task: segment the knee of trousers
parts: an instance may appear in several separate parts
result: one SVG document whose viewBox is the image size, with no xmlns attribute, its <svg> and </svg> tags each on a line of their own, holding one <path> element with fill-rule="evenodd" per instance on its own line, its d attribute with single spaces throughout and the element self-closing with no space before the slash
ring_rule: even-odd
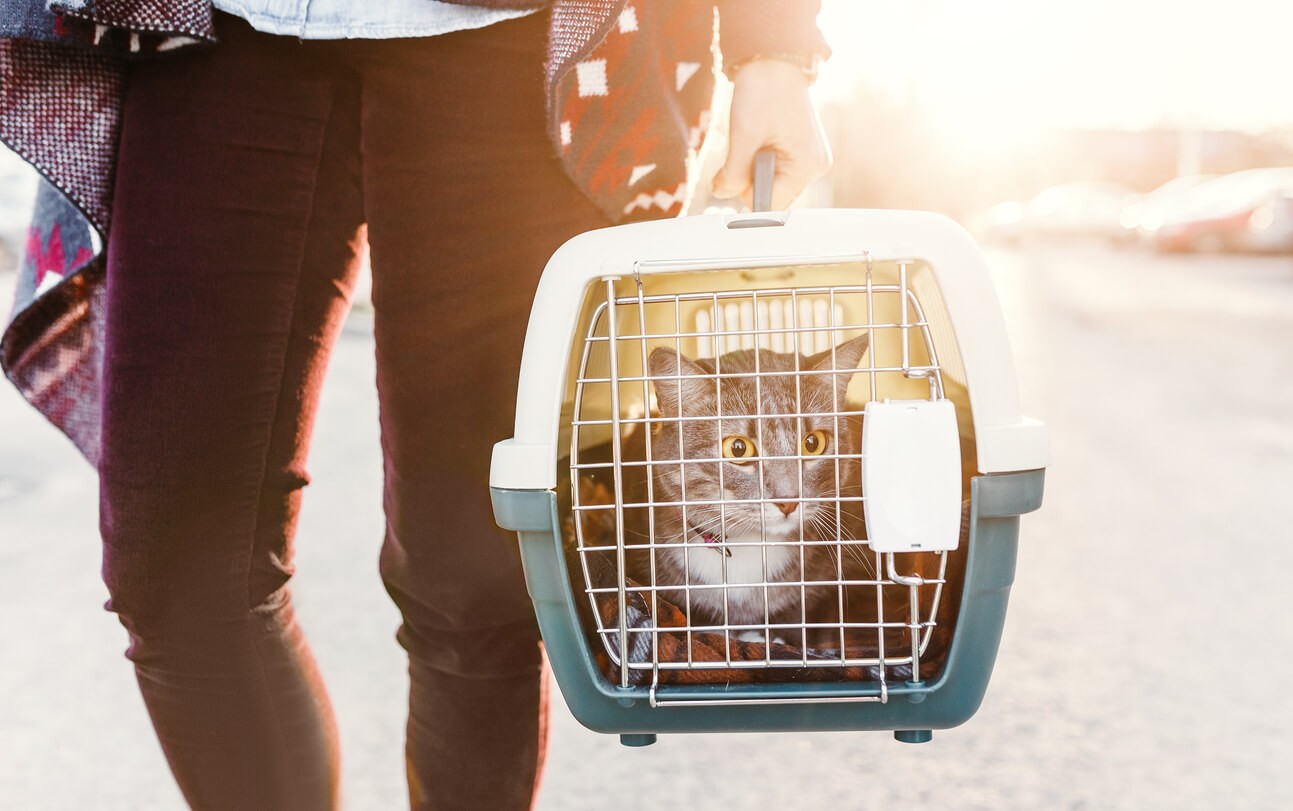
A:
<svg viewBox="0 0 1293 811">
<path fill-rule="evenodd" d="M 415 663 L 443 672 L 472 677 L 502 677 L 530 671 L 540 663 L 539 635 L 533 608 L 519 571 L 506 570 L 464 571 L 453 577 L 447 575 L 435 557 L 411 557 L 389 542 L 382 550 L 381 571 L 384 585 L 400 611 L 403 621 L 397 638 Z"/>
<path fill-rule="evenodd" d="M 292 574 L 289 540 L 302 483 L 294 482 L 262 491 L 259 506 L 239 505 L 213 492 L 199 498 L 178 488 L 152 488 L 145 493 L 131 492 L 129 498 L 110 498 L 107 486 L 101 499 L 100 528 L 104 546 L 102 576 L 110 597 L 106 607 L 136 636 L 178 634 L 197 629 L 234 627 L 256 617 L 272 617 L 289 599 L 287 585 Z"/>
<path fill-rule="evenodd" d="M 233 640 L 255 625 L 281 625 L 290 615 L 289 571 L 260 571 L 268 566 L 249 566 L 245 555 L 221 558 L 210 554 L 188 554 L 179 538 L 175 544 L 138 544 L 116 549 L 104 556 L 102 575 L 110 597 L 104 608 L 117 614 L 136 644 L 142 641 L 155 641 L 173 646 L 215 644 L 222 638 Z"/>
<path fill-rule="evenodd" d="M 537 673 L 542 663 L 542 652 L 537 626 L 532 618 L 508 625 L 488 627 L 467 627 L 451 629 L 421 627 L 404 622 L 397 633 L 397 640 L 409 655 L 411 673 L 431 673 L 463 679 L 503 679 L 530 676 Z"/>
</svg>

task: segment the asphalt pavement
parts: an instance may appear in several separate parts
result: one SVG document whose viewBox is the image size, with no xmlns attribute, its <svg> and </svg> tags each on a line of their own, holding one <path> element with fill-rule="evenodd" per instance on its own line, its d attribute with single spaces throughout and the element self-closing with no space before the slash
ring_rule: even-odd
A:
<svg viewBox="0 0 1293 811">
<path fill-rule="evenodd" d="M 557 700 L 541 810 L 940 807 L 963 809 L 1188 809 L 1293 807 L 1287 763 L 1293 762 L 1293 626 L 1287 586 L 1293 562 L 1293 335 L 1293 258 L 1163 257 L 1078 243 L 989 252 L 1016 352 L 1025 412 L 1048 422 L 1054 455 L 1043 509 L 1023 519 L 1019 567 L 1000 656 L 984 706 L 973 720 L 922 745 L 899 744 L 884 732 L 663 736 L 655 746 L 636 750 L 580 728 Z M 0 809 L 182 809 L 124 658 L 125 633 L 102 607 L 94 476 L 72 447 L 6 386 L 0 388 Z M 298 546 L 297 605 L 332 693 L 342 738 L 346 808 L 399 809 L 404 802 L 401 746 L 407 676 L 393 635 L 398 619 L 379 583 L 376 560 L 382 525 L 371 315 L 354 315 L 336 349 L 319 416 Z"/>
</svg>

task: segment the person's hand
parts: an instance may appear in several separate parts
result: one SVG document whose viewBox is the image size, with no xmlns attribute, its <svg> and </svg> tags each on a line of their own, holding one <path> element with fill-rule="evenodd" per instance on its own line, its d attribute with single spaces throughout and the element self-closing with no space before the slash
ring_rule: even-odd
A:
<svg viewBox="0 0 1293 811">
<path fill-rule="evenodd" d="M 773 149 L 777 154 L 776 171 L 772 192 L 773 210 L 785 209 L 810 182 L 821 176 L 831 167 L 831 154 L 819 119 L 808 92 L 809 80 L 798 66 L 783 61 L 764 59 L 744 64 L 735 75 L 731 106 L 727 161 L 715 176 L 712 187 L 714 195 L 721 198 L 740 198 L 751 205 L 753 189 L 752 164 L 756 152 L 765 147 Z"/>
</svg>

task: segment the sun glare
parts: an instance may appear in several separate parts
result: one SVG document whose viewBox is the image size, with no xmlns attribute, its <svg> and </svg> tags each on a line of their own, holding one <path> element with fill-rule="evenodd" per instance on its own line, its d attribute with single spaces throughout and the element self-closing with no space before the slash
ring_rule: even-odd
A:
<svg viewBox="0 0 1293 811">
<path fill-rule="evenodd" d="M 1007 148 L 1019 137 L 1053 127 L 1123 128 L 1180 127 L 1263 129 L 1293 123 L 1293 102 L 1280 84 L 1286 69 L 1286 34 L 1293 26 L 1293 6 L 1274 0 L 1230 0 L 1226 3 L 1186 4 L 1164 0 L 1091 0 L 1079 5 L 1009 0 L 824 0 L 820 22 L 835 52 L 823 71 L 819 93 L 843 99 L 860 83 L 917 108 L 968 146 Z"/>
</svg>

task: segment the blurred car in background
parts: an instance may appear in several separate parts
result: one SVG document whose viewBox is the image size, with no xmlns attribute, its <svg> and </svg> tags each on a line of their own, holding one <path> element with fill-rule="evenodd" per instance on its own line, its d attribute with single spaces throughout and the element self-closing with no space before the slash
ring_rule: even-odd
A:
<svg viewBox="0 0 1293 811">
<path fill-rule="evenodd" d="M 1112 181 L 1077 181 L 1050 187 L 1040 192 L 1028 202 L 1011 201 L 998 204 L 984 212 L 980 228 L 985 239 L 1012 242 L 1030 238 L 1056 238 L 1093 237 L 1118 242 L 1128 241 L 1130 234 L 1121 221 L 1124 210 L 1139 197 L 1128 187 Z"/>
<path fill-rule="evenodd" d="M 1120 216 L 1120 223 L 1126 231 L 1129 241 L 1151 242 L 1154 234 L 1164 221 L 1181 203 L 1188 192 L 1213 179 L 1217 176 L 1200 174 L 1179 176 L 1164 183 L 1153 190 L 1136 198 L 1127 205 Z"/>
<path fill-rule="evenodd" d="M 1180 195 L 1176 202 L 1164 207 L 1157 223 L 1147 222 L 1141 229 L 1156 250 L 1167 252 L 1293 252 L 1293 168 L 1264 168 L 1246 170 L 1212 179 L 1197 185 Z"/>
<path fill-rule="evenodd" d="M 22 159 L 0 145 L 0 273 L 15 269 L 25 246 L 27 231 L 37 184 L 37 175 Z"/>
</svg>

